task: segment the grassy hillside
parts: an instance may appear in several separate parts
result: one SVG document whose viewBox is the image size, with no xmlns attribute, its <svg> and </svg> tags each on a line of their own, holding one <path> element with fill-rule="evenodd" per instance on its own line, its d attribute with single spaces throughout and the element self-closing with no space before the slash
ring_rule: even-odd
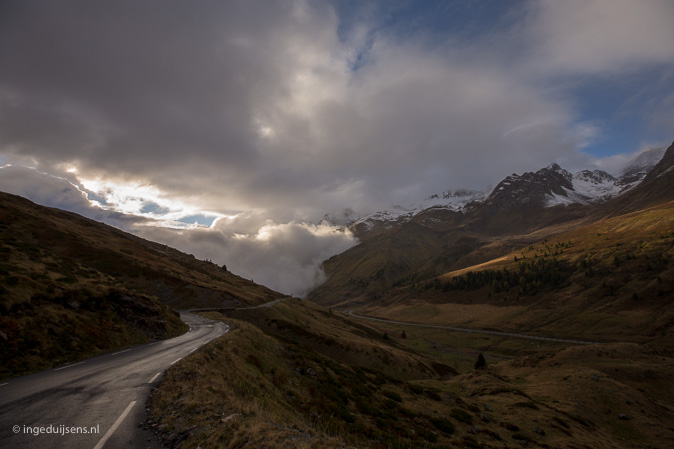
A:
<svg viewBox="0 0 674 449">
<path fill-rule="evenodd" d="M 162 426 L 162 436 L 172 445 L 180 442 L 180 447 L 254 447 L 259 448 L 368 446 L 372 439 L 389 446 L 413 447 L 440 439 L 435 419 L 425 411 L 438 399 L 434 388 L 418 387 L 410 383 L 414 379 L 440 379 L 457 374 L 452 368 L 406 349 L 394 339 L 307 301 L 292 299 L 270 307 L 226 312 L 227 316 L 214 312 L 204 312 L 206 316 L 228 322 L 234 330 L 170 370 L 153 396 L 151 409 L 154 423 Z M 414 397 L 409 409 L 403 406 L 403 397 Z"/>
<path fill-rule="evenodd" d="M 282 295 L 238 277 L 211 263 L 199 261 L 174 249 L 138 238 L 108 226 L 65 211 L 39 206 L 18 196 L 0 193 L 0 338 L 0 378 L 47 368 L 121 347 L 172 336 L 184 331 L 185 327 L 171 307 L 177 308 L 246 305 L 266 302 Z"/>
<path fill-rule="evenodd" d="M 324 305 L 335 305 L 345 302 L 355 302 L 375 296 L 389 288 L 399 279 L 414 271 L 436 253 L 444 240 L 442 232 L 414 223 L 406 223 L 400 227 L 373 237 L 367 241 L 350 249 L 343 253 L 324 262 L 323 267 L 328 276 L 327 282 L 310 294 L 311 299 Z"/>
<path fill-rule="evenodd" d="M 408 222 L 370 237 L 358 245 L 324 262 L 323 267 L 327 276 L 327 281 L 309 294 L 309 299 L 324 305 L 343 307 L 359 306 L 380 298 L 392 288 L 431 278 L 448 271 L 484 262 L 503 255 L 525 244 L 536 242 L 542 236 L 549 236 L 580 226 L 588 221 L 588 208 L 579 206 L 539 209 L 523 207 L 488 215 L 483 214 L 481 209 L 452 214 L 452 219 L 445 223 L 442 209 L 429 209 Z"/>
<path fill-rule="evenodd" d="M 186 254 L 164 245 L 142 239 L 114 228 L 66 211 L 39 206 L 20 197 L 0 192 L 0 220 L 3 242 L 12 245 L 16 250 L 27 254 L 39 262 L 42 256 L 52 257 L 55 265 L 82 267 L 110 276 L 130 286 L 157 296 L 164 302 L 176 308 L 199 307 L 217 307 L 258 304 L 270 301 L 283 295 L 228 272 L 215 264 L 195 259 L 192 255 Z M 38 254 L 39 250 L 46 254 Z"/>
<path fill-rule="evenodd" d="M 169 369 L 150 399 L 150 425 L 170 447 L 233 448 L 483 448 L 531 447 L 608 448 L 665 447 L 674 435 L 673 397 L 668 381 L 674 373 L 674 353 L 670 350 L 647 348 L 632 343 L 548 350 L 479 369 L 469 368 L 465 374 L 440 377 L 405 361 L 420 357 L 402 351 L 399 336 L 383 340 L 380 333 L 319 308 L 292 300 L 274 312 L 275 307 L 247 311 L 246 319 L 262 326 L 208 312 L 211 318 L 225 319 L 234 330 Z M 388 366 L 401 365 L 405 372 L 392 375 L 375 368 L 383 363 L 377 351 L 387 351 Z M 349 358 L 345 343 L 353 346 L 352 352 L 370 351 L 371 358 Z M 300 325 L 293 328 L 273 317 L 283 317 Z"/>
<path fill-rule="evenodd" d="M 595 223 L 545 239 L 483 264 L 451 272 L 437 278 L 392 290 L 379 301 L 362 309 L 362 313 L 406 321 L 449 324 L 597 340 L 671 343 L 674 317 L 674 201 L 662 205 Z"/>
<path fill-rule="evenodd" d="M 291 299 L 270 307 L 226 311 L 226 317 L 246 321 L 254 325 L 267 334 L 285 341 L 304 346 L 326 357 L 349 365 L 358 366 L 379 372 L 400 379 L 432 378 L 456 374 L 454 370 L 406 348 L 398 343 L 392 336 L 386 336 L 369 326 L 348 319 L 341 314 L 302 299 Z"/>
</svg>

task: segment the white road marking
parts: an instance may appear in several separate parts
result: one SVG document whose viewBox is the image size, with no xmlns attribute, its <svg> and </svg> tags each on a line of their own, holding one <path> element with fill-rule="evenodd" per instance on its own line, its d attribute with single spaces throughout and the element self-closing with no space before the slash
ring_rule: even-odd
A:
<svg viewBox="0 0 674 449">
<path fill-rule="evenodd" d="M 199 348 L 195 348 L 193 349 L 188 353 L 190 354 L 197 350 Z"/>
<path fill-rule="evenodd" d="M 180 358 L 176 360 L 169 365 L 172 365 L 176 363 L 182 359 L 183 358 Z"/>
<path fill-rule="evenodd" d="M 116 430 L 128 414 L 133 406 L 136 404 L 136 401 L 132 401 L 118 418 L 112 426 L 101 439 L 93 449 L 101 449 L 110 437 Z"/>
<path fill-rule="evenodd" d="M 79 365 L 85 363 L 84 361 L 82 362 L 80 362 L 73 364 L 58 368 L 55 368 L 54 371 L 60 370 L 68 368 Z"/>
<path fill-rule="evenodd" d="M 0 386 L 4 386 L 9 384 L 7 383 L 2 383 L 4 384 L 0 384 Z"/>
<path fill-rule="evenodd" d="M 110 355 L 115 355 L 130 351 L 134 348 L 130 348 L 125 350 L 123 350 L 112 354 Z"/>
<path fill-rule="evenodd" d="M 156 342 L 150 343 L 147 345 L 155 345 L 161 343 L 161 341 Z"/>
<path fill-rule="evenodd" d="M 154 382 L 157 378 L 158 377 L 162 374 L 160 373 L 158 373 L 147 383 L 151 383 L 150 384 Z"/>
</svg>

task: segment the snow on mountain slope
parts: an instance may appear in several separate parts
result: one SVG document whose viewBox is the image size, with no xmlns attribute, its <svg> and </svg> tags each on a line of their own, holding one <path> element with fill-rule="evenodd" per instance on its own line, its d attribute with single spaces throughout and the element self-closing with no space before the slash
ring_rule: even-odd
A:
<svg viewBox="0 0 674 449">
<path fill-rule="evenodd" d="M 554 163 L 536 172 L 527 172 L 520 175 L 514 174 L 505 178 L 495 188 L 482 191 L 460 189 L 432 195 L 420 202 L 404 206 L 396 205 L 386 210 L 362 216 L 349 209 L 325 215 L 323 220 L 337 226 L 349 226 L 362 232 L 378 231 L 385 230 L 408 221 L 423 211 L 433 208 L 439 208 L 455 212 L 465 212 L 468 205 L 484 204 L 492 210 L 505 210 L 524 204 L 538 204 L 545 208 L 560 205 L 600 203 L 620 195 L 637 186 L 662 158 L 666 148 L 657 148 L 642 152 L 634 158 L 615 176 L 601 170 L 583 170 L 573 174 Z"/>
<path fill-rule="evenodd" d="M 580 203 L 584 204 L 604 201 L 616 196 L 626 190 L 626 186 L 621 184 L 620 180 L 605 172 L 600 170 L 588 171 L 590 170 L 583 170 L 569 176 L 572 188 L 561 187 L 565 193 L 561 194 L 552 193 L 546 197 L 546 207 L 562 204 Z"/>
<path fill-rule="evenodd" d="M 405 206 L 395 205 L 390 209 L 383 211 L 379 211 L 375 213 L 364 217 L 354 222 L 353 226 L 361 226 L 367 229 L 371 229 L 377 226 L 382 226 L 385 228 L 389 228 L 395 224 L 400 224 L 408 221 L 421 212 L 431 208 L 444 208 L 456 212 L 460 211 L 467 205 L 476 201 L 483 201 L 487 196 L 487 191 L 479 191 L 461 189 L 454 191 L 449 190 L 440 194 L 435 194 L 428 197 L 421 202 Z"/>
<path fill-rule="evenodd" d="M 602 202 L 622 194 L 638 185 L 644 178 L 662 158 L 665 152 L 665 147 L 652 149 L 642 152 L 629 162 L 621 171 L 619 176 L 615 177 L 601 170 L 583 170 L 574 174 L 571 179 L 572 189 L 563 188 L 565 194 L 553 194 L 547 196 L 546 207 L 562 204 L 582 203 L 582 204 Z"/>
</svg>

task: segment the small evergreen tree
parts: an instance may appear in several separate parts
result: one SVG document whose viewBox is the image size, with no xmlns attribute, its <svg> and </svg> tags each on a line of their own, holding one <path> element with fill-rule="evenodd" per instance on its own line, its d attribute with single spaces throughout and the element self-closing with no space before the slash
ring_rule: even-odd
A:
<svg viewBox="0 0 674 449">
<path fill-rule="evenodd" d="M 405 331 L 403 330 L 401 334 L 401 338 L 403 339 L 407 339 L 407 336 Z"/>
<path fill-rule="evenodd" d="M 385 340 L 389 340 L 389 337 L 387 333 L 384 333 L 383 335 L 383 339 Z"/>
<path fill-rule="evenodd" d="M 477 360 L 475 364 L 475 369 L 483 368 L 483 367 L 487 366 L 487 363 L 482 353 L 479 353 Z"/>
</svg>

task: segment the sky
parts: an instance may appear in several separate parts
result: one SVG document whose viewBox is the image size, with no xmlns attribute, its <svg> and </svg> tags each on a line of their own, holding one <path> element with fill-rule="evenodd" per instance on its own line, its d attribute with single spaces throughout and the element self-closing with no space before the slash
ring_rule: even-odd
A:
<svg viewBox="0 0 674 449">
<path fill-rule="evenodd" d="M 670 0 L 524 0 L 520 1 L 292 0 L 177 1 L 5 0 L 0 3 L 0 190 L 16 193 L 41 204 L 71 210 L 226 266 L 236 273 L 286 293 L 303 294 L 322 281 L 321 261 L 358 243 L 348 231 L 320 222 L 322 215 L 349 207 L 364 215 L 397 204 L 407 204 L 453 188 L 484 189 L 512 173 L 536 170 L 555 161 L 566 169 L 601 168 L 613 173 L 638 152 L 672 143 L 674 131 L 674 3 Z"/>
</svg>

